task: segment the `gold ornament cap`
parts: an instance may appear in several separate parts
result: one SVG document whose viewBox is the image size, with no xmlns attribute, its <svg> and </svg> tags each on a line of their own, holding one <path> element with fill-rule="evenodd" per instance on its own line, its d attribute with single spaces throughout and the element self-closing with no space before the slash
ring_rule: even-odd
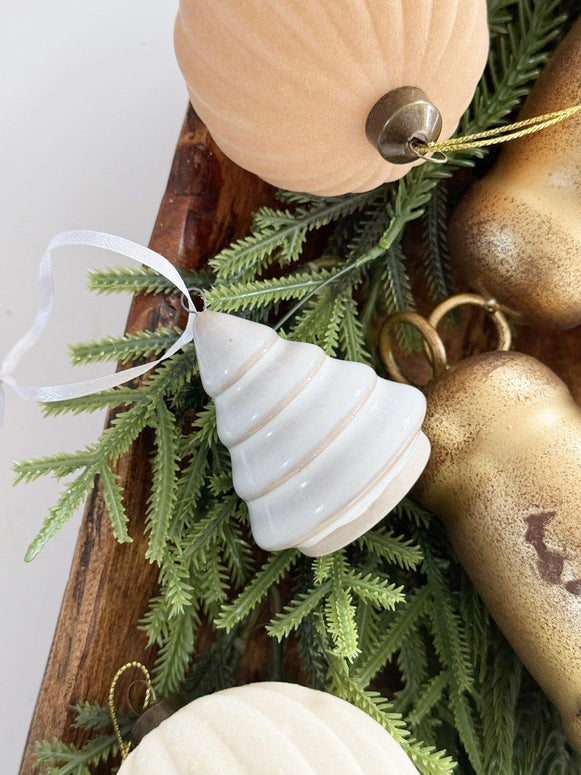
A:
<svg viewBox="0 0 581 775">
<path fill-rule="evenodd" d="M 370 142 L 376 147 L 383 158 L 394 164 L 408 164 L 422 157 L 413 145 L 417 144 L 422 145 L 438 139 L 442 129 L 442 120 L 440 112 L 430 101 L 424 92 L 416 87 L 406 86 L 394 89 L 380 98 L 370 111 L 366 123 L 366 134 Z"/>
</svg>

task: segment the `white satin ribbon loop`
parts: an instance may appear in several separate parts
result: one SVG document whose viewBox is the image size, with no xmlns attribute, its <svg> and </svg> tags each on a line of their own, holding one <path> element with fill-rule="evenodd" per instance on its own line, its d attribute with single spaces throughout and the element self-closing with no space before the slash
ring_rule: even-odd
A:
<svg viewBox="0 0 581 775">
<path fill-rule="evenodd" d="M 80 397 L 113 388 L 142 375 L 173 355 L 193 339 L 193 325 L 197 311 L 189 291 L 176 268 L 165 258 L 151 249 L 124 238 L 102 232 L 79 230 L 73 230 L 56 235 L 51 241 L 41 260 L 39 268 L 40 298 L 39 308 L 31 329 L 12 347 L 0 366 L 0 425 L 3 416 L 4 400 L 2 384 L 9 386 L 24 400 L 51 402 Z M 113 374 L 79 382 L 49 386 L 20 386 L 13 374 L 23 355 L 35 345 L 44 330 L 53 305 L 54 293 L 52 266 L 52 250 L 66 245 L 96 247 L 117 253 L 155 270 L 171 282 L 187 301 L 188 318 L 186 328 L 176 342 L 158 360 L 123 370 Z"/>
</svg>

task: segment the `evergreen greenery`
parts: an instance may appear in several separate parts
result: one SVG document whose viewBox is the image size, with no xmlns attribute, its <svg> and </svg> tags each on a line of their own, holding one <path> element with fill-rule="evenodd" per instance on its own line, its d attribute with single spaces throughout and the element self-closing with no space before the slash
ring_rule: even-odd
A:
<svg viewBox="0 0 581 775">
<path fill-rule="evenodd" d="M 108 405 L 119 408 L 98 442 L 85 449 L 17 464 L 17 479 L 29 481 L 46 474 L 67 479 L 66 489 L 28 551 L 27 560 L 35 556 L 82 502 L 99 476 L 117 541 L 132 540 L 114 465 L 146 427 L 153 431 L 152 486 L 147 513 L 148 559 L 159 567 L 159 592 L 143 617 L 142 628 L 158 650 L 153 682 L 160 697 L 182 690 L 186 699 L 231 685 L 246 641 L 260 617 L 266 613 L 275 656 L 278 643 L 294 642 L 311 685 L 333 692 L 364 709 L 397 739 L 423 774 L 574 775 L 581 772 L 581 765 L 566 743 L 554 710 L 536 687 L 496 627 L 456 561 L 439 523 L 409 497 L 369 533 L 333 555 L 311 560 L 294 550 L 275 552 L 259 562 L 250 545 L 246 508 L 232 489 L 229 455 L 217 439 L 215 410 L 199 386 L 194 348 L 189 346 L 162 365 L 136 389 L 121 387 L 98 395 L 46 405 L 46 414 L 93 411 Z M 281 192 L 282 209 L 263 208 L 255 216 L 252 233 L 211 260 L 211 271 L 185 273 L 186 284 L 206 288 L 210 308 L 276 324 L 281 335 L 319 344 L 329 355 L 378 364 L 371 326 L 373 319 L 392 310 L 415 307 L 402 235 L 407 224 L 423 216 L 426 285 L 433 300 L 445 298 L 452 291 L 445 240 L 446 181 L 459 166 L 474 164 L 474 158 L 457 151 L 444 166 L 424 163 L 398 182 L 364 194 L 327 198 Z M 558 0 L 489 0 L 491 48 L 488 67 L 459 130 L 465 135 L 506 121 L 524 97 L 565 26 Z M 150 357 L 166 349 L 179 336 L 175 330 L 162 330 L 77 345 L 71 351 L 77 364 L 105 360 L 128 361 Z M 50 775 L 86 775 L 95 764 L 117 754 L 116 740 L 107 730 L 80 750 L 57 741 L 37 744 L 37 758 Z M 94 271 L 89 282 L 97 292 L 174 292 L 161 277 L 145 269 Z M 76 708 L 77 723 L 84 728 L 102 730 L 110 721 L 105 710 L 86 704 Z M 328 247 L 318 259 L 304 263 L 302 252 L 308 233 L 324 229 Z M 215 627 L 215 643 L 206 654 L 196 656 L 196 630 L 203 619 Z M 279 658 L 272 657 L 272 678 L 284 677 Z M 125 732 L 132 719 L 122 719 Z"/>
</svg>

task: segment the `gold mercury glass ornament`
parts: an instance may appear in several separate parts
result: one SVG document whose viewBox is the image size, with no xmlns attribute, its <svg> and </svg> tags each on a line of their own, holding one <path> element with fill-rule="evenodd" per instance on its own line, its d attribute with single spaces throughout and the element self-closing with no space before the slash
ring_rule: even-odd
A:
<svg viewBox="0 0 581 775">
<path fill-rule="evenodd" d="M 538 360 L 517 352 L 508 352 L 510 337 L 505 318 L 495 304 L 471 294 L 462 294 L 437 307 L 427 321 L 413 312 L 398 313 L 387 320 L 380 334 L 380 349 L 391 377 L 405 381 L 392 352 L 391 335 L 396 327 L 406 322 L 421 330 L 435 375 L 426 387 L 427 413 L 423 428 L 433 447 L 430 459 L 413 492 L 423 504 L 442 518 L 459 558 L 502 631 L 538 683 L 559 710 L 565 730 L 573 747 L 581 752 L 581 508 L 578 495 L 581 478 L 581 412 L 563 382 Z M 463 303 L 480 304 L 492 314 L 500 334 L 499 350 L 466 358 L 450 368 L 435 326 L 447 311 Z"/>
<path fill-rule="evenodd" d="M 524 121 L 569 105 L 568 118 L 538 133 L 518 138 L 504 147 L 493 167 L 470 188 L 452 215 L 448 236 L 452 260 L 473 289 L 494 299 L 517 320 L 533 326 L 571 328 L 581 324 L 581 184 L 581 110 L 581 15 L 548 62 L 527 99 L 518 118 Z"/>
</svg>

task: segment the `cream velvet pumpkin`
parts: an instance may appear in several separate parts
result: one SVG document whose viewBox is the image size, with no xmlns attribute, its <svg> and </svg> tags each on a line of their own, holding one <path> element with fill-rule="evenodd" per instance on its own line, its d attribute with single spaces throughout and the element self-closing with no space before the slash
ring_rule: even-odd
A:
<svg viewBox="0 0 581 775">
<path fill-rule="evenodd" d="M 371 717 L 348 703 L 329 694 L 293 684 L 266 682 L 229 689 L 196 700 L 180 710 L 147 735 L 123 763 L 118 775 L 418 775 L 418 771 L 394 739 Z"/>
<path fill-rule="evenodd" d="M 366 137 L 365 126 L 369 111 L 384 94 L 400 86 L 419 86 L 443 116 L 442 139 L 450 136 L 471 99 L 486 62 L 489 43 L 486 0 L 223 0 L 181 0 L 175 31 L 176 54 L 188 86 L 191 102 L 222 151 L 236 163 L 281 188 L 324 195 L 370 190 L 382 183 L 402 177 L 411 165 L 393 165 L 384 160 Z"/>
</svg>

